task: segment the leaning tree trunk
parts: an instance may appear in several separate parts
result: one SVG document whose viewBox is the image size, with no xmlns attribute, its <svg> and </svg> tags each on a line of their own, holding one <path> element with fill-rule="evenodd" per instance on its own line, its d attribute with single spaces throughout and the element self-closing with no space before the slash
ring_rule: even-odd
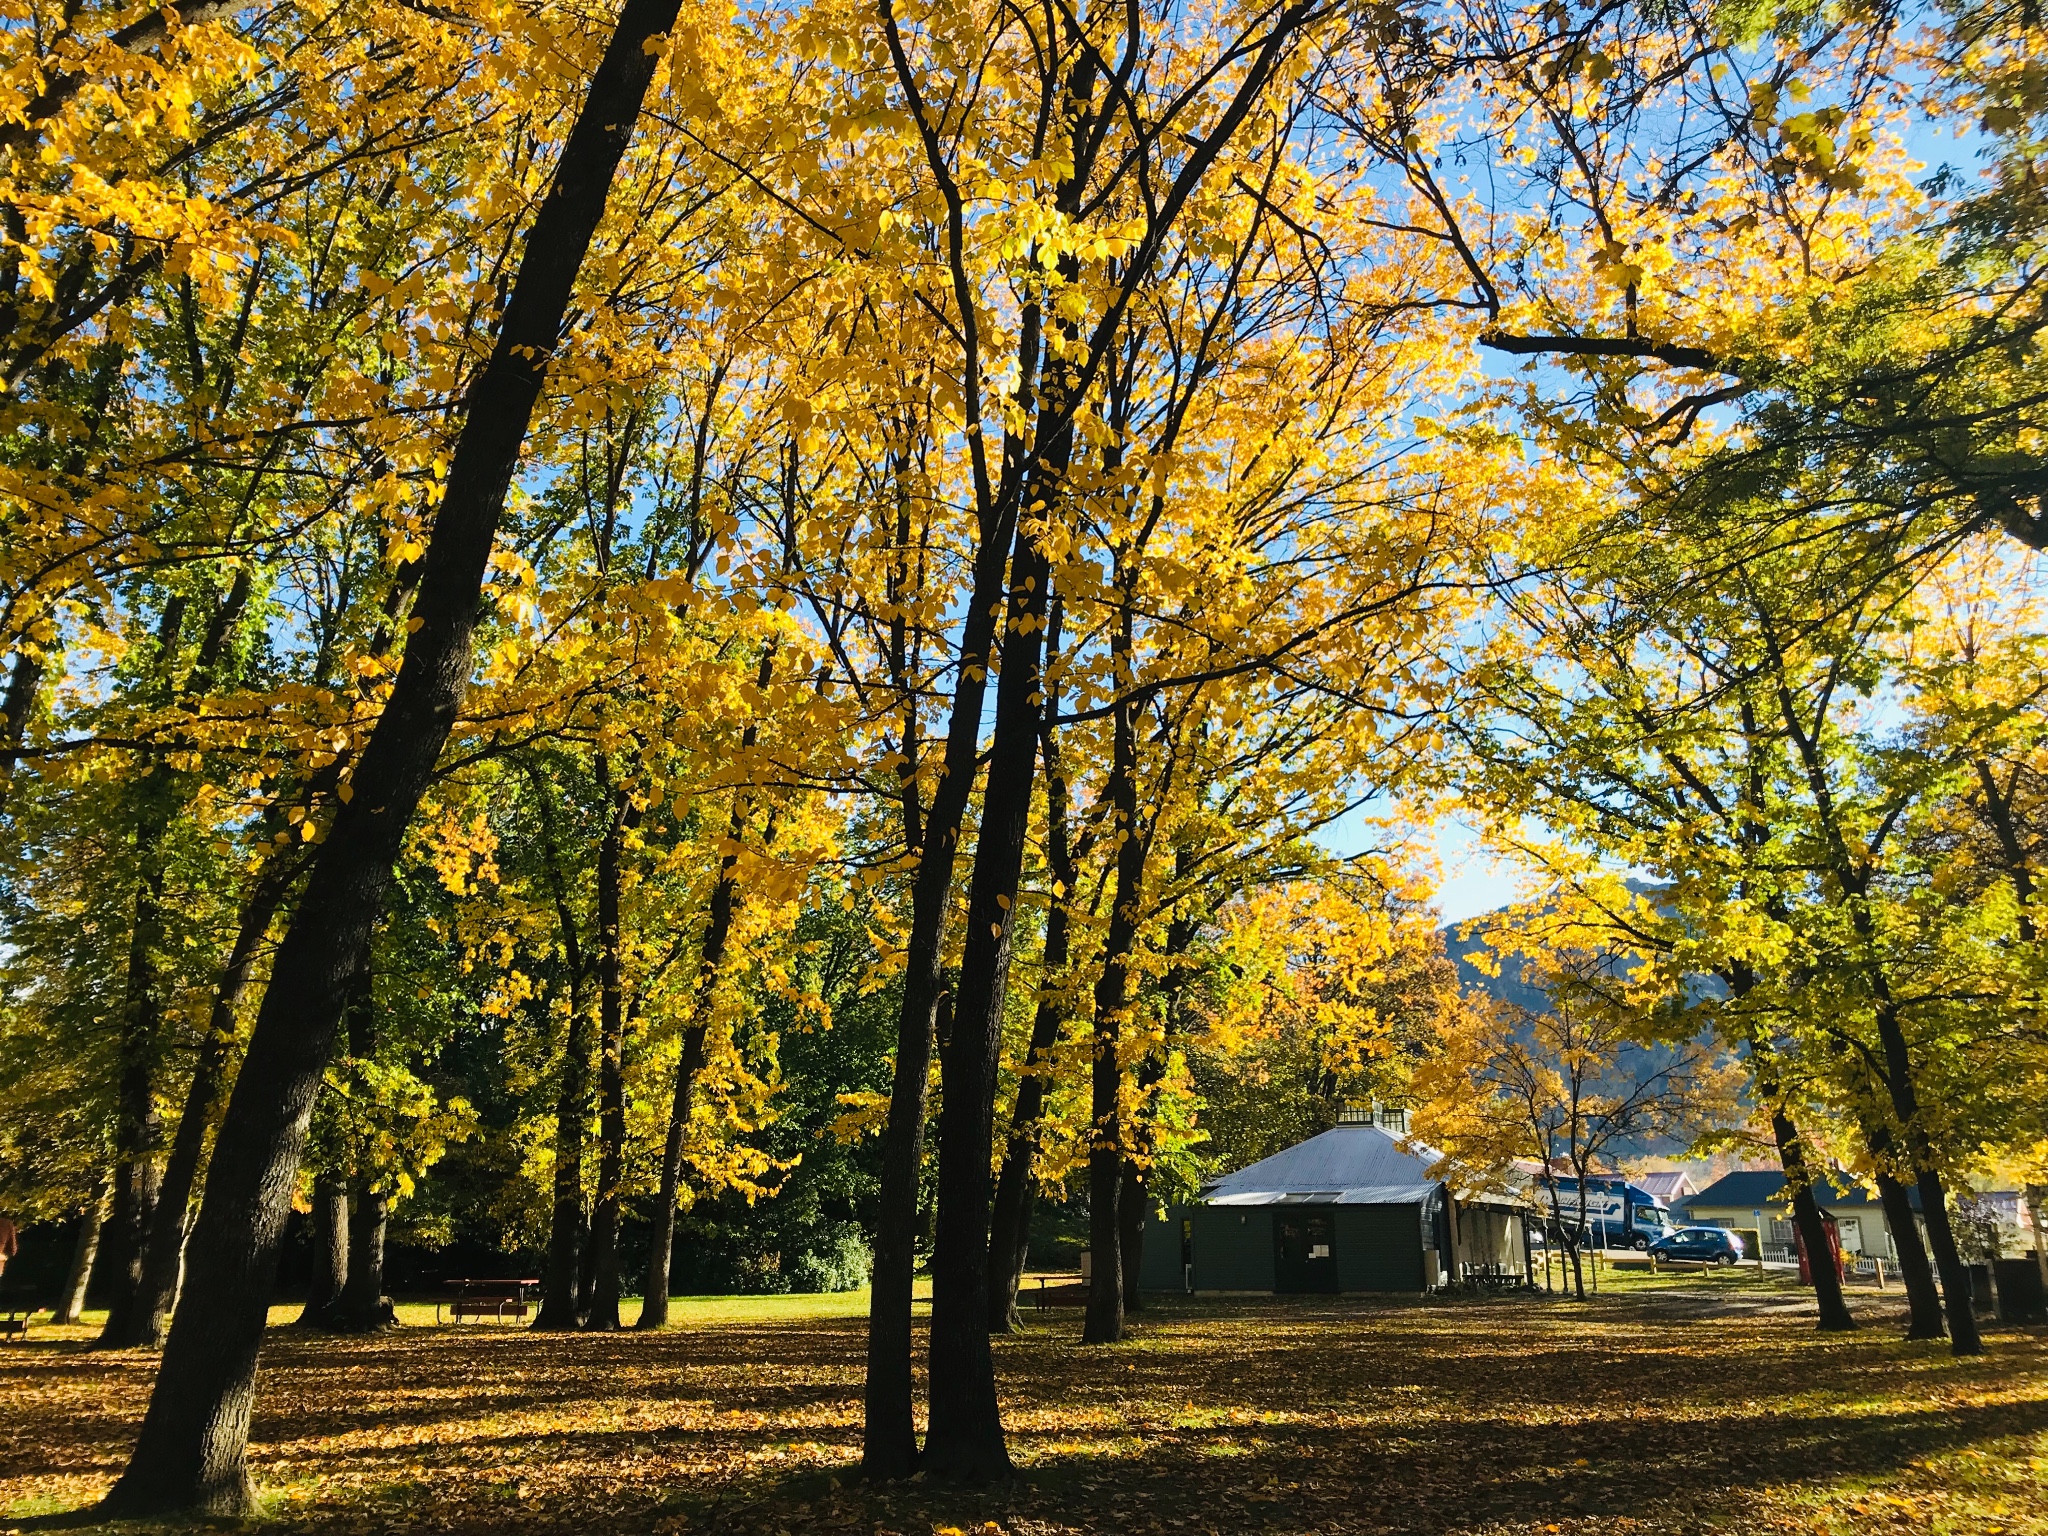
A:
<svg viewBox="0 0 2048 1536">
<path fill-rule="evenodd" d="M 737 849 L 747 823 L 747 797 L 736 795 L 730 816 L 729 838 L 734 851 L 722 854 L 708 908 L 706 927 L 700 946 L 692 1013 L 681 1044 L 673 1084 L 671 1110 L 662 1161 L 659 1200 L 643 1292 L 643 1307 L 635 1328 L 651 1331 L 667 1326 L 669 1311 L 670 1268 L 688 1125 L 692 1114 L 695 1079 L 702 1069 L 711 1014 L 738 903 Z M 764 650 L 757 670 L 756 687 L 764 692 L 772 681 L 775 649 L 772 641 Z M 749 720 L 740 737 L 741 753 L 751 751 L 758 742 L 758 720 Z"/>
<path fill-rule="evenodd" d="M 691 1118 L 694 1083 L 703 1066 L 706 1029 L 701 1022 L 692 1022 L 682 1042 L 675 1074 L 669 1125 L 664 1147 L 660 1192 L 643 1295 L 643 1306 L 635 1328 L 650 1332 L 668 1325 L 672 1254 L 688 1124 Z M 697 1009 L 704 1007 L 700 996 Z"/>
<path fill-rule="evenodd" d="M 1933 1270 L 1920 1236 L 1907 1187 L 1882 1169 L 1875 1176 L 1881 1204 L 1893 1242 L 1909 1305 L 1908 1339 L 1937 1339 L 1946 1333 L 1940 1297 L 1935 1285 Z"/>
<path fill-rule="evenodd" d="M 505 499 L 572 292 L 657 63 L 656 41 L 674 25 L 681 0 L 626 0 L 526 243 L 491 356 L 475 378 L 423 566 L 412 634 L 385 710 L 375 726 L 276 958 L 271 981 L 221 1128 L 188 1260 L 189 1295 L 176 1316 L 136 1447 L 127 1469 L 101 1506 L 102 1516 L 129 1518 L 182 1509 L 238 1514 L 254 1506 L 245 1457 L 256 1366 L 282 1233 L 310 1116 L 338 1023 L 342 992 L 380 907 L 406 831 L 464 698 L 483 581 Z"/>
<path fill-rule="evenodd" d="M 1807 1255 L 1816 1295 L 1819 1331 L 1854 1331 L 1856 1324 L 1848 1308 L 1820 1210 L 1812 1191 L 1812 1179 L 1800 1133 L 1778 1096 L 1779 1085 L 1764 1046 L 1752 1040 L 1751 1051 L 1760 1096 L 1769 1104 L 1774 1139 L 1788 1184 L 1793 1190 L 1794 1222 Z"/>
<path fill-rule="evenodd" d="M 666 1326 L 669 1310 L 670 1269 L 688 1126 L 692 1114 L 695 1079 L 703 1068 L 710 1015 L 737 902 L 736 856 L 729 854 L 721 859 L 719 875 L 713 890 L 700 955 L 692 1014 L 681 1044 L 673 1084 L 671 1112 L 664 1147 L 660 1191 L 641 1316 L 636 1326 L 649 1331 Z M 735 838 L 740 817 L 735 812 Z"/>
<path fill-rule="evenodd" d="M 166 1340 L 181 1271 L 192 1196 L 203 1160 L 206 1138 L 225 1087 L 235 1034 L 236 1014 L 259 951 L 290 878 L 289 866 L 265 871 L 245 904 L 234 944 L 215 991 L 206 1033 L 173 1138 L 146 1245 L 139 1291 L 139 1308 L 148 1316 L 151 1341 L 159 1348 Z"/>
<path fill-rule="evenodd" d="M 1803 1184 L 1796 1189 L 1793 1202 L 1794 1221 L 1801 1242 L 1809 1257 L 1808 1268 L 1816 1290 L 1819 1331 L 1854 1331 L 1857 1325 L 1848 1307 L 1825 1221 L 1810 1184 Z"/>
<path fill-rule="evenodd" d="M 1946 1193 L 1922 1125 L 1908 1043 L 1887 984 L 1881 978 L 1875 1015 L 1885 1067 L 1884 1075 L 1892 1108 L 1896 1113 L 1921 1200 L 1929 1247 L 1939 1272 L 1953 1355 L 1964 1356 L 1983 1352 L 1966 1272 L 1957 1248 L 1946 1205 Z M 1855 907 L 1860 931 L 1870 922 L 1861 902 Z"/>
<path fill-rule="evenodd" d="M 296 1321 L 298 1326 L 325 1327 L 328 1312 L 339 1300 L 349 1272 L 350 1218 L 348 1195 L 344 1181 L 333 1175 L 324 1174 L 315 1179 L 312 1197 L 312 1252 L 314 1267 L 304 1308 Z"/>
<path fill-rule="evenodd" d="M 106 1209 L 106 1197 L 102 1195 L 94 1200 L 82 1217 L 72 1256 L 52 1320 L 59 1325 L 75 1325 L 82 1315 L 87 1292 L 95 1266 Z"/>
<path fill-rule="evenodd" d="M 1928 1240 L 1940 1278 L 1954 1356 L 1982 1354 L 1983 1346 L 1977 1322 L 1970 1279 L 1957 1245 L 1948 1209 L 1945 1184 L 1934 1168 L 1923 1166 L 1917 1172 L 1916 1184 L 1921 1197 L 1922 1216 L 1926 1223 Z"/>
</svg>

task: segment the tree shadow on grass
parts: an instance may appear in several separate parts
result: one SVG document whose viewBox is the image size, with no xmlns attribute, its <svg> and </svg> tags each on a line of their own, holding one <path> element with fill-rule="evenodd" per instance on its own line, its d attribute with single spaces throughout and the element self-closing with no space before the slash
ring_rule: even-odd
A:
<svg viewBox="0 0 2048 1536">
<path fill-rule="evenodd" d="M 1821 1340 L 1796 1320 L 1683 1316 L 1618 1298 L 1591 1329 L 1583 1313 L 1527 1300 L 1477 1306 L 1287 1302 L 1173 1305 L 1141 1313 L 1127 1345 L 1083 1349 L 1063 1322 L 999 1342 L 998 1363 L 1020 1476 L 996 1489 L 856 1484 L 863 1335 L 858 1320 L 763 1321 L 657 1334 L 459 1336 L 421 1330 L 358 1341 L 272 1337 L 261 1383 L 252 1470 L 269 1492 L 264 1529 L 341 1536 L 377 1531 L 634 1533 L 638 1536 L 900 1531 L 997 1526 L 1008 1535 L 1209 1531 L 1285 1536 L 1372 1530 L 1430 1535 L 1635 1520 L 1639 1530 L 1687 1534 L 1719 1521 L 1754 1529 L 1762 1491 L 1889 1479 L 1932 1456 L 2048 1435 L 2048 1339 L 2014 1335 L 1984 1361 L 1950 1361 L 1938 1346 L 1903 1345 L 1879 1329 Z M 74 1506 L 112 1481 L 140 1416 L 148 1372 L 79 1354 L 0 1372 L 0 1392 L 27 1381 L 21 1417 L 0 1427 L 0 1503 L 37 1494 L 38 1461 L 57 1453 Z M 40 1511 L 23 1529 L 77 1528 Z"/>
</svg>

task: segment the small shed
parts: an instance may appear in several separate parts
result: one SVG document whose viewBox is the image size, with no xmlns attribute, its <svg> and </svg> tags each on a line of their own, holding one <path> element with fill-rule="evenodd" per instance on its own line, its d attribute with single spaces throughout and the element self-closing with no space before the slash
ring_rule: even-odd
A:
<svg viewBox="0 0 2048 1536">
<path fill-rule="evenodd" d="M 1448 1182 L 1428 1176 L 1439 1155 L 1407 1141 L 1362 1113 L 1329 1130 L 1209 1184 L 1198 1199 L 1150 1218 L 1142 1252 L 1140 1281 L 1147 1289 L 1270 1293 L 1425 1292 L 1455 1280 L 1526 1281 L 1530 1271 L 1524 1204 L 1506 1195 L 1457 1196 Z"/>
</svg>

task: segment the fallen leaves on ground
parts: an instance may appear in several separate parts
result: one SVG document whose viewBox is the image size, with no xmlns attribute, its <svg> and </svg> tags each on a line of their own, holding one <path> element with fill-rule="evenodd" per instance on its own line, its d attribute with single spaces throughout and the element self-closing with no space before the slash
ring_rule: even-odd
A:
<svg viewBox="0 0 2048 1536">
<path fill-rule="evenodd" d="M 1077 1313 L 1052 1313 L 997 1349 L 1017 1478 L 1000 1488 L 952 1489 L 920 1481 L 877 1489 L 856 1482 L 864 1327 L 843 1305 L 700 1324 L 655 1335 L 548 1335 L 509 1329 L 407 1328 L 369 1339 L 332 1339 L 275 1329 L 266 1344 L 250 1460 L 274 1529 L 343 1536 L 372 1531 L 914 1536 L 1179 1536 L 1345 1532 L 1462 1533 L 1923 1532 L 2048 1536 L 2048 1331 L 1994 1331 L 1986 1358 L 1955 1361 L 1939 1346 L 1905 1343 L 1889 1313 L 1852 1336 L 1820 1337 L 1796 1305 L 1734 1306 L 1678 1288 L 1615 1293 L 1584 1304 L 1529 1296 L 1405 1303 L 1347 1298 L 1155 1303 L 1121 1346 L 1083 1348 Z M 118 1473 L 146 1399 L 155 1359 L 140 1352 L 99 1354 L 49 1332 L 0 1353 L 0 1525 L 87 1506 Z"/>
</svg>

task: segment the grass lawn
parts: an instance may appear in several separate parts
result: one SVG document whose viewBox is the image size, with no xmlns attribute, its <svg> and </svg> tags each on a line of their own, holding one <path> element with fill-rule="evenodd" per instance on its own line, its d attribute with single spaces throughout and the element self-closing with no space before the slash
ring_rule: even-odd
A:
<svg viewBox="0 0 2048 1536">
<path fill-rule="evenodd" d="M 855 1484 L 865 1296 L 700 1299 L 676 1304 L 677 1327 L 658 1335 L 537 1335 L 504 1326 L 431 1327 L 432 1307 L 401 1309 L 408 1327 L 365 1340 L 274 1333 L 266 1349 L 251 1450 L 270 1529 L 327 1533 L 563 1531 L 689 1536 L 702 1532 L 1014 1536 L 1365 1532 L 1908 1532 L 2048 1534 L 2048 1330 L 1993 1329 L 1987 1358 L 1956 1362 L 1940 1347 L 1902 1341 L 1897 1296 L 1856 1295 L 1864 1331 L 1839 1339 L 1816 1336 L 1796 1285 L 1750 1272 L 1603 1278 L 1600 1299 L 1160 1299 L 1116 1348 L 1082 1349 L 1078 1311 L 1048 1312 L 997 1351 L 1018 1478 L 998 1489 L 958 1490 L 920 1483 L 874 1491 Z M 145 1353 L 88 1354 L 89 1330 L 39 1329 L 26 1345 L 0 1346 L 0 1530 L 40 1526 L 91 1501 L 117 1474 L 144 1403 L 155 1360 Z"/>
</svg>

